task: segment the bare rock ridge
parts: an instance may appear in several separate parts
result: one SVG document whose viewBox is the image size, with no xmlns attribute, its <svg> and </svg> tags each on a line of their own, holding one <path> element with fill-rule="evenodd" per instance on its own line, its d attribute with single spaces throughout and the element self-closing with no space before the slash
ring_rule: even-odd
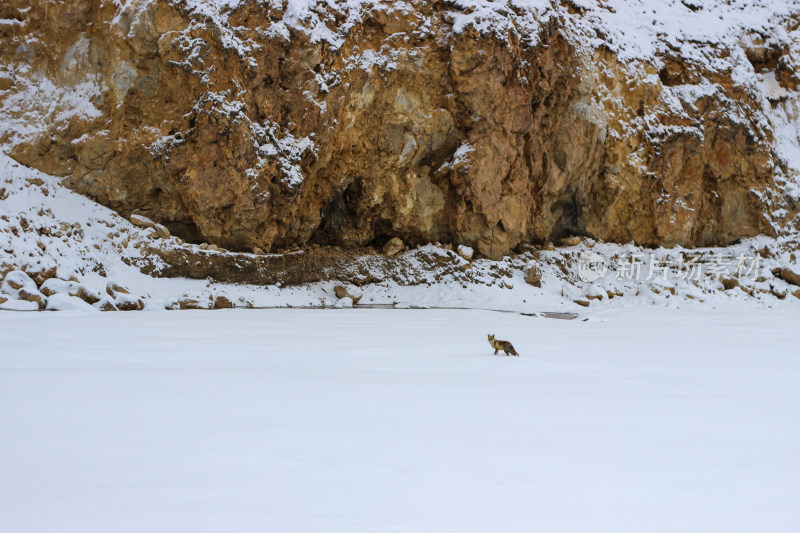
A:
<svg viewBox="0 0 800 533">
<path fill-rule="evenodd" d="M 775 72 L 776 84 L 794 90 L 798 74 L 789 45 L 744 27 L 709 33 L 705 39 L 660 28 L 646 9 L 635 16 L 654 21 L 649 48 L 613 28 L 625 15 L 602 3 L 590 9 L 570 0 L 522 9 L 520 2 L 471 5 L 461 1 L 339 2 L 141 0 L 110 2 L 8 0 L 0 5 L 0 39 L 0 105 L 8 126 L 0 137 L 17 161 L 65 178 L 66 185 L 127 216 L 135 212 L 166 226 L 165 230 L 191 242 L 205 241 L 234 250 L 290 250 L 313 244 L 380 247 L 396 236 L 411 245 L 437 241 L 464 244 L 496 259 L 523 242 L 543 242 L 573 235 L 648 245 L 722 246 L 744 237 L 781 230 L 772 212 L 795 213 L 797 209 L 776 184 L 789 171 L 775 154 L 773 133 L 759 88 L 749 81 L 755 71 Z M 704 8 L 687 2 L 671 8 L 681 16 L 722 20 L 730 5 L 709 1 Z M 800 9 L 789 2 L 769 22 L 794 36 Z"/>
</svg>

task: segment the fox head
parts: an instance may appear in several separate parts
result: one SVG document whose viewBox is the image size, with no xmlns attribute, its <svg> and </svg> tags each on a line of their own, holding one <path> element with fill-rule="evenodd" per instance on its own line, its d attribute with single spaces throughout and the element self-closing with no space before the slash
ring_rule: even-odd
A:
<svg viewBox="0 0 800 533">
<path fill-rule="evenodd" d="M 495 340 L 495 336 L 493 334 L 489 334 L 488 337 L 488 339 L 491 343 L 491 341 Z"/>
</svg>

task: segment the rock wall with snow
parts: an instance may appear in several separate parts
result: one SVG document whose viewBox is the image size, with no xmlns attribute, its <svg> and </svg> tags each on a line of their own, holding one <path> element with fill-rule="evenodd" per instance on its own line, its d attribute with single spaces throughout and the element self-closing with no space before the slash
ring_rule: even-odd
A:
<svg viewBox="0 0 800 533">
<path fill-rule="evenodd" d="M 575 234 L 606 241 L 669 246 L 725 245 L 747 236 L 781 233 L 792 225 L 800 197 L 797 105 L 800 57 L 800 2 L 764 0 L 737 2 L 686 0 L 441 1 L 189 0 L 40 1 L 9 0 L 0 5 L 0 141 L 18 162 L 64 178 L 64 184 L 125 215 L 140 212 L 190 242 L 209 242 L 235 250 L 284 250 L 316 244 L 381 245 L 396 235 L 412 245 L 437 241 L 469 245 L 495 259 L 524 242 L 543 242 Z"/>
</svg>

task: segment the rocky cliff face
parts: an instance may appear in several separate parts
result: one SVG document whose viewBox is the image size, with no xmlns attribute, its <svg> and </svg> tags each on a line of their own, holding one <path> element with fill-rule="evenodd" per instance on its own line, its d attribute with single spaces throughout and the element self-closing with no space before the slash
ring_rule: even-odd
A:
<svg viewBox="0 0 800 533">
<path fill-rule="evenodd" d="M 290 249 L 316 243 L 350 246 L 380 245 L 396 235 L 413 244 L 436 241 L 466 243 L 489 257 L 499 257 L 523 242 L 542 242 L 573 234 L 647 245 L 714 245 L 777 230 L 796 212 L 796 164 L 777 129 L 771 111 L 781 105 L 782 127 L 794 132 L 800 5 L 754 1 L 745 12 L 721 2 L 644 3 L 606 2 L 383 2 L 138 0 L 111 2 L 8 0 L 0 8 L 0 108 L 4 127 L 0 140 L 17 161 L 66 178 L 64 183 L 125 215 L 140 211 L 189 241 L 207 241 L 232 249 Z"/>
</svg>

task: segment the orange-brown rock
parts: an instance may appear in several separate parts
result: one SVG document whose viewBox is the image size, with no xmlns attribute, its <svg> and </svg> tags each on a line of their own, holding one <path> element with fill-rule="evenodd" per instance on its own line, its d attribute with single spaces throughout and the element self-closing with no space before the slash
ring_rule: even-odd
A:
<svg viewBox="0 0 800 533">
<path fill-rule="evenodd" d="M 231 250 L 292 249 L 312 243 L 352 247 L 383 244 L 397 236 L 410 245 L 436 241 L 465 244 L 492 258 L 503 255 L 520 243 L 553 241 L 571 235 L 587 235 L 599 240 L 687 246 L 723 244 L 774 229 L 765 217 L 765 194 L 773 185 L 772 133 L 762 119 L 759 96 L 724 69 L 708 66 L 732 55 L 725 46 L 710 47 L 708 63 L 666 55 L 638 61 L 635 69 L 577 21 L 583 11 L 556 3 L 537 19 L 508 4 L 505 26 L 488 31 L 469 24 L 455 29 L 460 3 L 417 1 L 400 4 L 377 2 L 370 8 L 312 1 L 304 23 L 289 22 L 285 2 L 231 2 L 229 9 L 166 0 L 113 2 L 7 0 L 0 8 L 0 18 L 19 21 L 3 27 L 1 58 L 6 68 L 0 77 L 0 102 L 16 127 L 0 135 L 18 161 L 61 176 L 70 187 L 128 216 L 135 210 L 188 241 L 213 243 Z M 775 61 L 781 79 L 793 80 L 792 60 Z M 30 110 L 13 103 L 21 94 L 31 94 Z"/>
</svg>

